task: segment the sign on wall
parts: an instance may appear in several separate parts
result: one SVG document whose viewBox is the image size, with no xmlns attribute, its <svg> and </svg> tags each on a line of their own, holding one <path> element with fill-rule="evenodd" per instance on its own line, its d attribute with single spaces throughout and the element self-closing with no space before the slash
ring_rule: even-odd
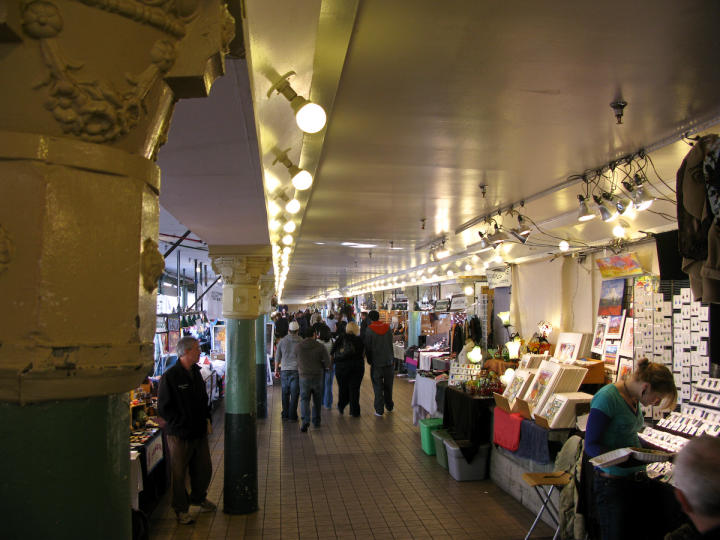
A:
<svg viewBox="0 0 720 540">
<path fill-rule="evenodd" d="M 511 266 L 504 266 L 506 267 L 487 269 L 486 274 L 489 288 L 492 289 L 499 287 L 507 287 L 511 286 Z"/>
</svg>

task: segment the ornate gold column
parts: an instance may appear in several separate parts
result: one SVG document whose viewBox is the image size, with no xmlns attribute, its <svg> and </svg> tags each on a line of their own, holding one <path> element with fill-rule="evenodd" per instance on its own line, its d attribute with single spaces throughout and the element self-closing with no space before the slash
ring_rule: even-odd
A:
<svg viewBox="0 0 720 540">
<path fill-rule="evenodd" d="M 175 99 L 206 95 L 213 80 L 222 73 L 224 52 L 234 32 L 234 23 L 221 0 L 161 2 L 142 0 L 13 0 L 0 4 L 0 174 L 0 372 L 0 420 L 4 433 L 0 461 L 13 464 L 0 486 L 5 520 L 3 534 L 14 537 L 126 538 L 130 537 L 127 391 L 141 382 L 151 367 L 155 314 L 155 287 L 165 264 L 156 246 L 160 173 L 153 160 L 166 135 Z"/>
<path fill-rule="evenodd" d="M 260 289 L 261 278 L 271 266 L 270 246 L 210 246 L 209 252 L 214 271 L 223 277 L 223 316 L 226 320 L 227 332 L 225 412 L 224 512 L 231 514 L 246 514 L 258 510 L 256 415 L 256 380 L 255 321 L 260 313 L 261 294 Z"/>
</svg>

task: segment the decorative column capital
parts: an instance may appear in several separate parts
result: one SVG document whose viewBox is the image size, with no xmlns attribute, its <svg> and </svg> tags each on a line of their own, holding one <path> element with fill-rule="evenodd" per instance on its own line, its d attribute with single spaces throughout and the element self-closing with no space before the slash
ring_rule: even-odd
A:
<svg viewBox="0 0 720 540">
<path fill-rule="evenodd" d="M 235 319 L 256 319 L 261 312 L 260 278 L 267 272 L 271 265 L 270 246 L 210 246 L 209 253 L 214 271 L 223 277 L 223 307 L 222 312 L 224 317 Z"/>
<path fill-rule="evenodd" d="M 261 297 L 260 310 L 260 314 L 269 313 L 272 309 L 271 303 L 272 297 L 275 291 L 275 282 L 273 276 L 262 276 L 260 279 L 260 293 Z"/>
</svg>

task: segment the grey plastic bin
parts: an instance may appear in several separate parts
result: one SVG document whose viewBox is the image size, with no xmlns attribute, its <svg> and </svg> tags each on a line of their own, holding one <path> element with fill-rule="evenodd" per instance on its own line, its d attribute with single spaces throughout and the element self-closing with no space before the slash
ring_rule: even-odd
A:
<svg viewBox="0 0 720 540">
<path fill-rule="evenodd" d="M 444 441 L 447 453 L 449 474 L 457 481 L 466 481 L 481 480 L 487 478 L 488 463 L 490 452 L 490 444 L 480 445 L 477 453 L 474 457 L 471 463 L 468 464 L 460 449 L 461 446 L 470 445 L 469 441 L 457 441 L 450 439 Z"/>
<path fill-rule="evenodd" d="M 452 439 L 451 435 L 445 430 L 440 429 L 432 431 L 435 447 L 437 464 L 448 470 L 448 462 L 447 453 L 444 441 Z"/>
</svg>

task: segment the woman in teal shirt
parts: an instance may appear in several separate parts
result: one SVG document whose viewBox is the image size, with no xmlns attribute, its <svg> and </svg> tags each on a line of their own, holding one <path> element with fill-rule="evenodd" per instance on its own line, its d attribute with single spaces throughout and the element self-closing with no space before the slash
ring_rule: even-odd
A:
<svg viewBox="0 0 720 540">
<path fill-rule="evenodd" d="M 585 452 L 592 457 L 620 448 L 641 446 L 638 433 L 644 426 L 643 414 L 639 406 L 662 405 L 665 410 L 674 409 L 677 398 L 677 391 L 672 373 L 663 365 L 643 359 L 638 361 L 634 373 L 622 381 L 601 388 L 593 398 L 585 436 Z M 633 465 L 595 468 L 594 488 L 595 506 L 603 540 L 617 540 L 625 538 L 637 539 L 637 528 L 632 525 L 640 513 L 637 505 L 642 501 L 642 482 L 638 482 L 636 473 L 644 473 L 645 465 Z"/>
</svg>

